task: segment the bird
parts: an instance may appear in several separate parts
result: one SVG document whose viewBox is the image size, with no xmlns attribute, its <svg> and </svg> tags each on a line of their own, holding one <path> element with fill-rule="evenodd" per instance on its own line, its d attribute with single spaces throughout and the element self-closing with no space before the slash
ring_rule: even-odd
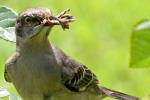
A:
<svg viewBox="0 0 150 100">
<path fill-rule="evenodd" d="M 50 35 L 52 28 L 56 25 L 60 25 L 63 30 L 69 29 L 69 23 L 74 21 L 75 19 L 69 12 L 70 10 L 68 9 L 61 12 L 57 15 L 53 15 L 51 11 L 46 8 L 39 7 L 35 8 L 29 8 L 19 13 L 16 19 L 15 29 L 16 37 L 16 49 L 12 56 L 6 61 L 5 66 L 4 77 L 6 81 L 12 83 L 21 97 L 25 100 L 101 100 L 106 97 L 110 97 L 119 100 L 141 100 L 137 97 L 133 96 L 123 93 L 101 86 L 99 86 L 99 82 L 95 74 L 85 65 L 75 60 L 66 54 L 59 48 L 49 41 L 48 36 Z"/>
</svg>

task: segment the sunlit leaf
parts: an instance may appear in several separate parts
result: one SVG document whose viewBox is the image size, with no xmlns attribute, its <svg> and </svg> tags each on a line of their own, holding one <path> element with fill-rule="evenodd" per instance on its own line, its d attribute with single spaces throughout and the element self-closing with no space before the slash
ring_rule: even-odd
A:
<svg viewBox="0 0 150 100">
<path fill-rule="evenodd" d="M 130 66 L 133 67 L 150 67 L 150 20 L 145 20 L 143 21 L 136 25 L 136 26 L 132 34 L 131 39 L 131 51 Z"/>
<path fill-rule="evenodd" d="M 12 94 L 9 96 L 9 100 L 22 100 L 19 96 L 13 95 Z"/>
<path fill-rule="evenodd" d="M 11 9 L 7 7 L 0 7 L 0 38 L 1 38 L 8 41 L 15 42 L 15 37 L 16 39 L 15 34 L 15 27 L 14 29 L 15 25 L 15 22 L 17 14 L 16 12 Z"/>
<path fill-rule="evenodd" d="M 16 37 L 15 34 L 14 27 L 5 28 L 5 29 L 0 27 L 0 33 L 4 33 L 2 34 L 0 34 L 0 38 L 1 37 L 6 40 L 8 41 L 15 42 Z M 10 33 L 11 33 L 11 34 L 10 35 Z"/>
<path fill-rule="evenodd" d="M 10 95 L 8 91 L 5 89 L 1 87 L 0 88 L 0 98 L 5 97 Z"/>
</svg>

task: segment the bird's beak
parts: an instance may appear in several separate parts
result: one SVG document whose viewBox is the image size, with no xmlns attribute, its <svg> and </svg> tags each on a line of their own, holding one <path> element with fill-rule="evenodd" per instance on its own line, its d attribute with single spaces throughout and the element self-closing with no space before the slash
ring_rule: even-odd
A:
<svg viewBox="0 0 150 100">
<path fill-rule="evenodd" d="M 54 16 L 52 16 L 48 18 L 44 18 L 43 22 L 42 20 L 42 25 L 47 26 L 48 26 L 60 25 L 60 23 L 58 19 Z"/>
</svg>

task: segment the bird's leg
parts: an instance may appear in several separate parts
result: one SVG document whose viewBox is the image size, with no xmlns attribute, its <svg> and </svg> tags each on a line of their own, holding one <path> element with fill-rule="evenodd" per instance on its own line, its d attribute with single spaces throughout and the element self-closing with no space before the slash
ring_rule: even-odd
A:
<svg viewBox="0 0 150 100">
<path fill-rule="evenodd" d="M 69 29 L 69 22 L 72 22 L 76 19 L 71 15 L 67 13 L 71 10 L 70 9 L 66 9 L 68 10 L 65 10 L 61 12 L 57 15 L 55 16 L 51 16 L 51 18 L 50 18 L 51 20 L 52 18 L 51 23 L 53 23 L 53 25 L 61 25 L 63 29 L 63 30 L 68 29 Z"/>
</svg>

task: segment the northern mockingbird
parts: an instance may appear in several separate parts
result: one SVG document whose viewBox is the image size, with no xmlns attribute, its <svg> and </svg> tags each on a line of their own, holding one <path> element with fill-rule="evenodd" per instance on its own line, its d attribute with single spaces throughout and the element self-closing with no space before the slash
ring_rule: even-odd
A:
<svg viewBox="0 0 150 100">
<path fill-rule="evenodd" d="M 5 65 L 5 70 L 4 77 L 7 82 L 12 82 L 20 95 L 25 100 L 100 100 L 107 96 L 117 99 L 122 100 L 140 100 L 136 97 L 132 96 L 103 87 L 98 86 L 98 81 L 95 75 L 84 65 L 76 61 L 68 56 L 62 51 L 51 43 L 48 41 L 48 36 L 51 30 L 54 25 L 61 25 L 63 29 L 68 29 L 69 25 L 68 23 L 73 21 L 74 17 L 67 13 L 70 10 L 66 10 L 54 17 L 49 10 L 45 8 L 31 8 L 24 11 L 19 14 L 16 20 L 16 50 L 14 54 L 8 59 Z"/>
</svg>

